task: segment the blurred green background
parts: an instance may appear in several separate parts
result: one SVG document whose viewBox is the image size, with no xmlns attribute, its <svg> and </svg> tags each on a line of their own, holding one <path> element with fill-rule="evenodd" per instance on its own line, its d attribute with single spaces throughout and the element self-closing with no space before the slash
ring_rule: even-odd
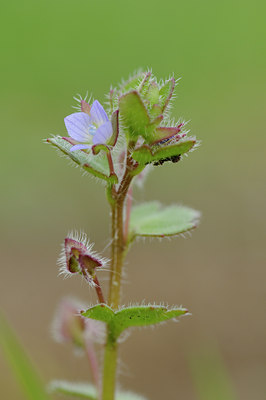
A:
<svg viewBox="0 0 266 400">
<path fill-rule="evenodd" d="M 65 135 L 63 118 L 72 112 L 73 95 L 91 93 L 102 102 L 110 87 L 140 67 L 150 67 L 158 77 L 167 77 L 172 73 L 181 78 L 172 114 L 190 121 L 189 128 L 202 142 L 202 146 L 181 163 L 154 168 L 143 191 L 135 191 L 135 201 L 158 199 L 167 204 L 177 201 L 203 211 L 202 223 L 190 238 L 159 242 L 154 241 L 138 242 L 129 254 L 123 298 L 125 303 L 132 300 L 161 301 L 185 306 L 194 314 L 177 324 L 170 323 L 155 330 L 135 331 L 121 347 L 119 380 L 123 388 L 142 393 L 152 400 L 179 399 L 195 400 L 200 399 L 189 359 L 199 358 L 213 346 L 219 349 L 237 400 L 262 399 L 265 393 L 265 330 L 265 210 L 265 88 L 266 55 L 265 48 L 265 2 L 226 0 L 222 2 L 204 1 L 144 0 L 127 1 L 51 0 L 15 0 L 1 4 L 1 35 L 1 155 L 1 306 L 46 383 L 53 377 L 82 381 L 90 378 L 86 360 L 72 356 L 71 349 L 55 344 L 50 337 L 50 323 L 56 305 L 62 296 L 69 294 L 79 297 L 89 304 L 96 299 L 79 279 L 58 279 L 56 261 L 62 240 L 70 229 L 84 229 L 100 251 L 108 243 L 109 227 L 109 212 L 102 187 L 72 167 L 51 148 L 42 143 L 42 139 L 53 134 Z M 1 397 L 11 400 L 21 398 L 20 392 L 1 355 Z"/>
</svg>

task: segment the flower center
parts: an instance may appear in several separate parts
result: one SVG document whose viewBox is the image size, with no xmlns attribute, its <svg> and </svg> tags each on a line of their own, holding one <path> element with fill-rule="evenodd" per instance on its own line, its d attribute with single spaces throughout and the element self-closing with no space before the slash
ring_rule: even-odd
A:
<svg viewBox="0 0 266 400">
<path fill-rule="evenodd" d="M 89 127 L 89 134 L 93 136 L 95 135 L 97 127 L 93 124 L 90 124 Z"/>
</svg>

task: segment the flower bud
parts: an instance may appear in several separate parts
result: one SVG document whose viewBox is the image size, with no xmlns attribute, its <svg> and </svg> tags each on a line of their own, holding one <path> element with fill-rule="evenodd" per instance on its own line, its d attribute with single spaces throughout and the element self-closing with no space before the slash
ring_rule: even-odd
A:
<svg viewBox="0 0 266 400">
<path fill-rule="evenodd" d="M 136 144 L 140 136 L 144 141 L 144 145 L 151 145 L 176 136 L 180 130 L 180 126 L 171 126 L 168 113 L 173 97 L 176 81 L 173 77 L 168 80 L 162 81 L 158 81 L 156 77 L 149 71 L 146 74 L 140 73 L 137 79 L 133 77 L 126 85 L 124 84 L 120 89 L 118 98 L 119 112 L 122 120 L 128 142 Z"/>
<path fill-rule="evenodd" d="M 79 314 L 79 310 L 83 308 L 80 303 L 73 299 L 68 299 L 66 298 L 61 301 L 56 312 L 52 326 L 53 330 L 53 334 L 56 341 L 64 343 L 71 342 L 78 347 L 84 347 L 84 342 L 85 320 Z"/>
<path fill-rule="evenodd" d="M 104 323 L 90 319 L 85 318 L 80 315 L 80 311 L 86 307 L 78 300 L 71 298 L 63 298 L 57 309 L 52 325 L 52 331 L 55 341 L 62 343 L 71 343 L 80 348 L 84 348 L 87 341 L 98 343 L 103 343 L 105 336 L 105 327 Z"/>
<path fill-rule="evenodd" d="M 61 255 L 58 262 L 60 266 L 60 274 L 64 274 L 65 276 L 69 276 L 77 273 L 85 277 L 88 282 L 93 286 L 95 285 L 93 279 L 95 276 L 95 271 L 100 268 L 106 265 L 107 261 L 92 250 L 94 244 L 90 244 L 85 234 L 79 236 L 76 234 L 70 234 L 65 240 L 63 246 Z"/>
</svg>

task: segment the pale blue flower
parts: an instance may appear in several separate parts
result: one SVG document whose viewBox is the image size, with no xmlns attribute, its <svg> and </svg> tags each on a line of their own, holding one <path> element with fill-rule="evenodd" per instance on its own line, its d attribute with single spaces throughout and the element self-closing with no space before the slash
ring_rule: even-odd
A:
<svg viewBox="0 0 266 400">
<path fill-rule="evenodd" d="M 108 117 L 104 109 L 100 103 L 96 99 L 93 103 L 89 114 L 84 112 L 77 112 L 72 114 L 68 116 L 64 119 L 65 125 L 69 135 L 76 143 L 70 150 L 72 151 L 84 149 L 90 149 L 94 145 L 101 144 L 105 144 L 112 135 L 113 131 L 111 122 Z"/>
</svg>

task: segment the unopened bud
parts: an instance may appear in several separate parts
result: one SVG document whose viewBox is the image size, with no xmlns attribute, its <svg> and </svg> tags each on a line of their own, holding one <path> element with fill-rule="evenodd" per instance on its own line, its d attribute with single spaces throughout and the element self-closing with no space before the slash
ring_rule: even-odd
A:
<svg viewBox="0 0 266 400">
<path fill-rule="evenodd" d="M 85 234 L 79 236 L 76 234 L 70 234 L 65 240 L 63 246 L 62 252 L 58 262 L 60 266 L 60 273 L 68 276 L 77 273 L 85 277 L 88 282 L 93 286 L 94 286 L 93 278 L 95 277 L 95 271 L 103 267 L 107 264 L 107 260 L 96 253 L 92 249 L 94 245 L 89 242 Z"/>
<path fill-rule="evenodd" d="M 55 316 L 53 323 L 53 334 L 56 341 L 65 343 L 70 341 L 78 347 L 84 347 L 84 343 L 85 321 L 79 314 L 80 309 L 82 309 L 81 304 L 77 301 L 73 299 L 63 299 L 59 305 L 57 310 Z"/>
<path fill-rule="evenodd" d="M 55 341 L 62 343 L 71 343 L 80 348 L 84 348 L 87 341 L 98 343 L 103 343 L 105 336 L 105 324 L 99 321 L 85 318 L 80 315 L 81 310 L 85 308 L 84 304 L 73 298 L 64 298 L 60 303 L 57 309 L 52 326 L 52 331 Z"/>
</svg>

